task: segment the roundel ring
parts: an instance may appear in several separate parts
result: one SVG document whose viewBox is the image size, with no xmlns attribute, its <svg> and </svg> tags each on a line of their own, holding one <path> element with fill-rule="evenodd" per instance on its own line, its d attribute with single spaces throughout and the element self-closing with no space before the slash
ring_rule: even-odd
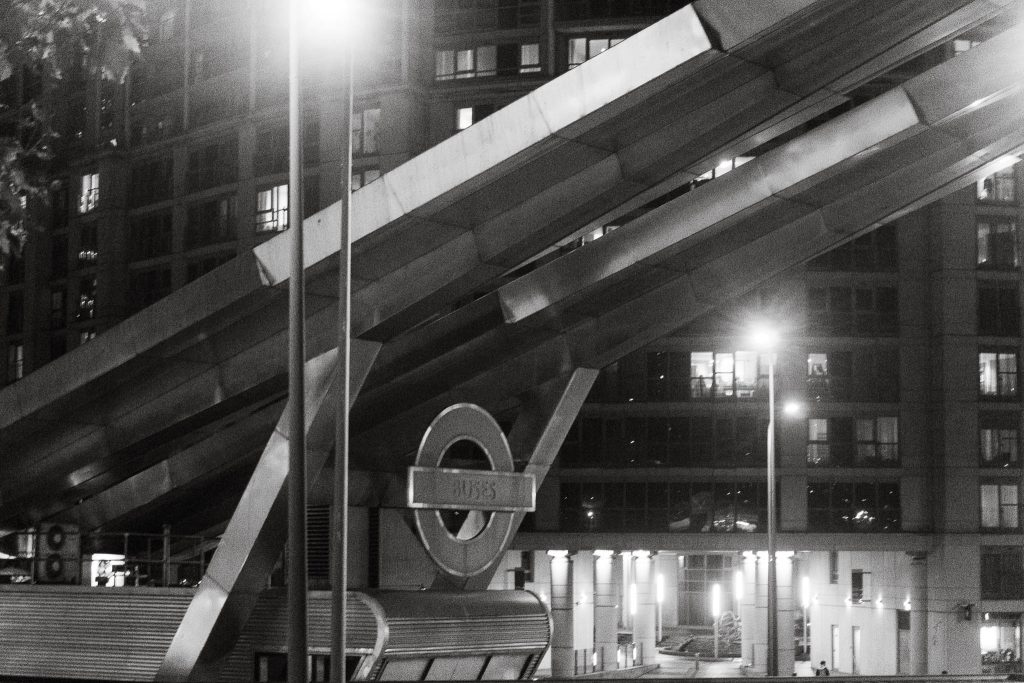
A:
<svg viewBox="0 0 1024 683">
<path fill-rule="evenodd" d="M 496 562 L 513 530 L 513 512 L 492 511 L 489 521 L 480 533 L 471 539 L 463 540 L 453 537 L 444 526 L 439 511 L 430 509 L 414 509 L 414 516 L 416 527 L 428 553 L 441 569 L 455 577 L 469 577 L 480 573 Z M 500 427 L 490 414 L 477 405 L 463 403 L 450 406 L 436 417 L 424 435 L 417 454 L 416 467 L 438 467 L 450 446 L 459 441 L 470 440 L 480 447 L 486 456 L 494 472 L 514 472 L 512 455 L 506 438 Z"/>
</svg>

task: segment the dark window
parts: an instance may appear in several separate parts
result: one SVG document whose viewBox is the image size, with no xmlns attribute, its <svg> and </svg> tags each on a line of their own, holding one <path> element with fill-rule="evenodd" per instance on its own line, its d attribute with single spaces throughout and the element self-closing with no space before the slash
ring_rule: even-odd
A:
<svg viewBox="0 0 1024 683">
<path fill-rule="evenodd" d="M 659 482 L 638 483 L 562 482 L 561 487 L 561 531 L 590 531 L 708 533 L 755 532 L 764 529 L 766 516 L 764 483 L 756 482 L 702 482 L 667 484 Z"/>
<path fill-rule="evenodd" d="M 129 256 L 130 260 L 135 261 L 168 255 L 172 252 L 172 215 L 170 211 L 161 212 L 133 218 L 131 222 L 130 235 Z"/>
<path fill-rule="evenodd" d="M 1024 599 L 1024 548 L 1011 546 L 981 546 L 981 599 Z"/>
<path fill-rule="evenodd" d="M 68 272 L 68 237 L 66 233 L 61 233 L 51 235 L 51 278 L 55 279 L 65 277 Z"/>
<path fill-rule="evenodd" d="M 25 279 L 25 256 L 22 251 L 11 251 L 6 258 L 6 280 L 8 284 L 16 284 L 23 283 Z"/>
<path fill-rule="evenodd" d="M 833 550 L 829 552 L 829 584 L 838 584 L 839 572 L 838 551 Z"/>
<path fill-rule="evenodd" d="M 7 302 L 6 323 L 6 334 L 16 334 L 22 332 L 24 328 L 24 291 L 9 291 Z"/>
<path fill-rule="evenodd" d="M 50 306 L 50 328 L 55 330 L 62 329 L 66 324 L 66 303 L 67 295 L 66 288 L 62 286 L 51 289 Z"/>
<path fill-rule="evenodd" d="M 187 281 L 192 281 L 213 270 L 224 263 L 231 260 L 236 255 L 230 252 L 226 253 L 213 255 L 189 262 L 187 265 Z"/>
<path fill-rule="evenodd" d="M 187 175 L 187 185 L 190 192 L 206 189 L 220 185 L 234 182 L 237 178 L 237 139 L 230 138 L 208 144 L 200 148 L 190 151 Z"/>
<path fill-rule="evenodd" d="M 188 209 L 185 236 L 185 249 L 189 250 L 204 246 L 236 240 L 236 201 L 234 196 L 224 196 L 189 205 Z"/>
<path fill-rule="evenodd" d="M 893 347 L 874 346 L 846 351 L 813 352 L 808 354 L 807 371 L 808 399 L 814 401 L 848 401 L 895 402 L 899 400 L 899 351 Z"/>
<path fill-rule="evenodd" d="M 684 352 L 666 351 L 659 351 L 646 353 L 646 399 L 650 401 L 682 401 L 689 399 L 689 354 Z"/>
<path fill-rule="evenodd" d="M 129 276 L 129 307 L 132 312 L 139 310 L 170 294 L 172 290 L 171 281 L 171 272 L 169 268 L 161 268 L 132 272 Z"/>
<path fill-rule="evenodd" d="M 992 336 L 1020 336 L 1020 307 L 1018 299 L 1017 285 L 979 284 L 978 289 L 978 334 Z"/>
<path fill-rule="evenodd" d="M 62 181 L 53 191 L 51 195 L 51 229 L 58 230 L 67 226 L 69 221 L 70 199 L 70 193 L 65 181 Z"/>
<path fill-rule="evenodd" d="M 555 4 L 555 18 L 559 21 L 571 21 L 591 19 L 638 17 L 652 18 L 665 16 L 689 4 L 689 0 L 561 0 Z"/>
<path fill-rule="evenodd" d="M 146 160 L 133 164 L 131 170 L 131 180 L 129 190 L 129 201 L 132 206 L 139 206 L 169 199 L 173 196 L 173 160 L 171 156 Z"/>
<path fill-rule="evenodd" d="M 1018 417 L 1016 413 L 982 413 L 979 417 L 980 449 L 980 463 L 982 467 L 990 467 L 1007 468 L 1020 466 L 1018 455 L 1019 439 L 1019 428 Z"/>
<path fill-rule="evenodd" d="M 978 264 L 979 268 L 1000 269 L 1013 269 L 1019 267 L 1019 242 L 1016 222 L 1008 219 L 993 217 L 979 218 L 977 222 Z"/>
<path fill-rule="evenodd" d="M 526 28 L 539 25 L 541 18 L 541 0 L 459 0 L 459 2 L 435 2 L 435 23 L 437 32 L 441 34 L 472 33 L 502 29 Z"/>
<path fill-rule="evenodd" d="M 832 272 L 839 271 L 865 272 L 874 271 L 896 271 L 898 267 L 898 256 L 896 231 L 893 225 L 885 225 L 825 253 L 809 261 L 807 265 L 808 270 Z"/>
<path fill-rule="evenodd" d="M 899 484 L 894 482 L 834 483 L 814 483 L 808 484 L 808 530 L 826 532 L 898 532 L 900 528 L 900 507 Z"/>
<path fill-rule="evenodd" d="M 851 570 L 851 601 L 858 604 L 864 600 L 864 574 L 863 570 Z"/>
<path fill-rule="evenodd" d="M 825 336 L 876 335 L 895 335 L 898 331 L 898 317 L 897 292 L 895 287 L 866 285 L 853 287 L 811 287 L 808 291 L 808 325 L 810 334 Z"/>
<path fill-rule="evenodd" d="M 63 355 L 67 352 L 67 337 L 63 334 L 58 334 L 50 337 L 50 360 L 53 360 Z"/>
</svg>

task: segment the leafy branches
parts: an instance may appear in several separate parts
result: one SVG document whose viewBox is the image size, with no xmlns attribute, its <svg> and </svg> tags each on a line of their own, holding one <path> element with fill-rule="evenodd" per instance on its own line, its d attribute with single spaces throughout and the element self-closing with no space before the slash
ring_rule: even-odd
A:
<svg viewBox="0 0 1024 683">
<path fill-rule="evenodd" d="M 18 250 L 35 222 L 30 208 L 46 201 L 48 194 L 48 173 L 58 135 L 54 122 L 55 105 L 65 87 L 78 78 L 105 78 L 122 83 L 132 60 L 139 54 L 144 0 L 6 0 L 0 4 L 0 255 Z"/>
</svg>

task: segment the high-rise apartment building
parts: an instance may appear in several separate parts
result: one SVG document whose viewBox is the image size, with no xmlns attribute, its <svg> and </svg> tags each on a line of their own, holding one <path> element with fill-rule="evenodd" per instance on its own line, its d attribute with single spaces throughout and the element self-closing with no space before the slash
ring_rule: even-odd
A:
<svg viewBox="0 0 1024 683">
<path fill-rule="evenodd" d="M 762 542 L 766 525 L 767 381 L 771 356 L 750 343 L 751 326 L 771 321 L 783 339 L 774 362 L 776 397 L 789 407 L 775 420 L 781 561 L 783 667 L 805 655 L 848 673 L 1019 671 L 1024 613 L 1024 525 L 1021 518 L 1021 232 L 1023 184 L 1013 164 L 993 175 L 829 251 L 603 369 L 538 496 L 537 511 L 528 518 L 491 587 L 524 587 L 552 594 L 549 550 L 571 550 L 578 625 L 573 647 L 594 653 L 595 602 L 600 583 L 623 631 L 636 625 L 636 572 L 657 572 L 664 624 L 712 627 L 711 587 L 719 585 L 726 609 L 744 618 L 743 659 L 756 668 L 765 666 Z M 45 232 L 31 234 L 25 254 L 8 264 L 0 290 L 0 377 L 10 384 L 288 227 L 286 74 L 287 4 L 276 0 L 149 0 L 149 41 L 123 87 L 104 81 L 75 81 L 63 101 L 63 160 Z M 374 38 L 357 49 L 352 181 L 355 189 L 687 4 L 681 0 L 382 0 L 376 3 Z M 304 52 L 305 215 L 311 215 L 339 198 L 339 161 L 345 140 L 335 53 L 311 41 Z M 1005 26 L 984 24 L 868 83 L 803 130 L 977 44 Z M 785 140 L 775 139 L 672 191 L 676 195 L 721 176 Z M 604 236 L 635 213 L 562 242 L 562 253 Z M 401 570 L 390 573 L 384 556 L 364 580 L 404 588 Z M 17 76 L 5 91 L 15 105 L 29 84 Z M 791 637 L 790 623 L 809 622 L 809 636 Z"/>
</svg>

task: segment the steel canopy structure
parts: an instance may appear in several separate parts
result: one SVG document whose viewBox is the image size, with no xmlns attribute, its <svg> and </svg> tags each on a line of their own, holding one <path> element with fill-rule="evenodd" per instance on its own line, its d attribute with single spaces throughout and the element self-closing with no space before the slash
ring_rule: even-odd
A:
<svg viewBox="0 0 1024 683">
<path fill-rule="evenodd" d="M 906 60 L 980 23 L 1020 9 L 1010 1 L 883 2 L 699 0 L 355 192 L 352 205 L 354 370 L 352 454 L 355 504 L 401 506 L 402 473 L 426 423 L 451 402 L 470 401 L 514 418 L 510 441 L 519 465 L 542 480 L 597 373 L 597 369 L 797 264 L 991 173 L 1024 147 L 1023 34 L 1017 27 L 796 137 L 791 132 L 849 101 L 857 89 Z M 284 402 L 288 236 L 279 235 L 0 392 L 0 523 L 11 526 L 70 516 L 89 528 L 127 523 L 220 482 L 250 479 L 224 535 L 224 540 L 158 671 L 162 679 L 198 678 L 210 672 L 237 636 L 282 545 L 286 431 L 278 421 Z M 330 462 L 337 244 L 336 204 L 307 219 L 305 252 L 308 296 L 307 427 L 311 474 Z M 622 226 L 605 237 L 532 269 L 514 270 L 583 230 L 610 223 Z M 742 155 L 778 139 L 786 140 L 723 177 L 681 194 L 680 189 L 725 159 Z"/>
</svg>

